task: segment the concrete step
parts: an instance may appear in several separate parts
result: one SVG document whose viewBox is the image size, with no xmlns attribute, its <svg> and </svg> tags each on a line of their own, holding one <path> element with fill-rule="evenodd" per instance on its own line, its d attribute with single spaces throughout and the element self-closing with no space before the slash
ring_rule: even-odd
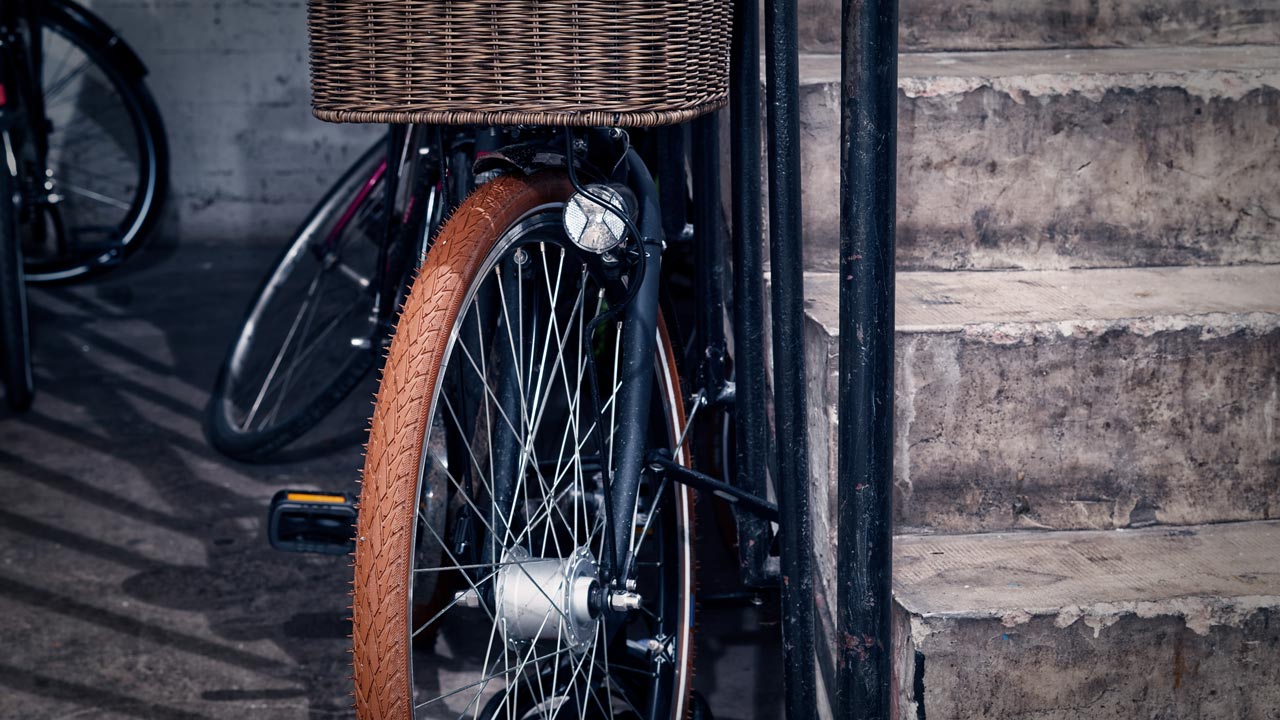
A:
<svg viewBox="0 0 1280 720">
<path fill-rule="evenodd" d="M 1203 3 L 1184 0 L 1072 0 L 1068 2 L 1041 0 L 902 0 L 900 7 L 900 45 L 906 51 L 1060 48 L 1064 47 L 1122 47 L 1159 45 L 1267 43 L 1280 42 L 1280 6 L 1273 2 L 1251 2 L 1247 0 L 1211 0 Z M 839 0 L 799 0 L 799 37 L 803 49 L 819 52 L 839 52 L 841 21 Z"/>
<path fill-rule="evenodd" d="M 991 272 L 911 272 L 898 274 L 895 382 L 895 520 L 900 530 L 954 533 L 1036 529 L 1113 529 L 1154 524 L 1187 524 L 1280 518 L 1280 266 L 1259 266 Z M 836 406 L 839 371 L 837 276 L 825 272 L 806 275 L 806 357 L 816 553 L 828 558 L 835 540 Z"/>
<path fill-rule="evenodd" d="M 1280 45 L 1238 47 L 926 54 L 900 55 L 898 215 L 898 259 L 900 270 L 1103 267 L 1280 262 L 1280 111 Z M 806 265 L 812 269 L 833 269 L 838 261 L 839 57 L 807 54 L 801 58 L 801 119 Z"/>
<path fill-rule="evenodd" d="M 1276 719 L 1280 711 L 1280 523 L 1272 521 L 1116 532 L 1097 531 L 946 536 L 901 536 L 895 539 L 894 557 L 897 719 L 1020 718 L 1043 720 L 1135 718 Z"/>
</svg>

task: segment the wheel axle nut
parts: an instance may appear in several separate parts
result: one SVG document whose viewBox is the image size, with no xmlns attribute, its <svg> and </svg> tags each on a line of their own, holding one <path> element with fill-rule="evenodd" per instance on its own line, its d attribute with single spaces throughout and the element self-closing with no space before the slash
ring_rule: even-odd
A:
<svg viewBox="0 0 1280 720">
<path fill-rule="evenodd" d="M 455 593 L 454 600 L 459 606 L 476 609 L 481 607 L 480 597 L 475 590 L 467 590 Z"/>
<path fill-rule="evenodd" d="M 609 595 L 609 605 L 610 609 L 616 612 L 625 612 L 639 609 L 642 603 L 642 599 L 641 595 L 635 592 L 627 591 L 615 591 Z"/>
</svg>

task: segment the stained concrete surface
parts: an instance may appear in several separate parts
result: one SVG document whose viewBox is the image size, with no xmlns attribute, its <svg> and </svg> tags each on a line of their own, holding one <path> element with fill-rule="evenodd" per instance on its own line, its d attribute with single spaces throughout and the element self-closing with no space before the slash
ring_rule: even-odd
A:
<svg viewBox="0 0 1280 720">
<path fill-rule="evenodd" d="M 1280 35 L 1280 6 L 1254 0 L 1071 0 L 1053 3 L 1018 0 L 903 0 L 900 4 L 900 45 L 904 50 L 919 51 L 1131 46 L 1136 45 L 1205 45 L 1262 42 L 1274 42 Z M 799 0 L 799 43 L 804 51 L 839 52 L 841 22 L 840 3 L 835 0 Z"/>
<path fill-rule="evenodd" d="M 901 222 L 913 267 L 994 267 L 1077 264 L 1115 264 L 1109 241 L 1126 239 L 1105 211 L 1108 194 L 1088 191 L 1133 162 L 1122 145 L 1154 148 L 1153 175 L 1167 155 L 1184 169 L 1204 176 L 1220 146 L 1192 147 L 1193 133 L 1178 126 L 1209 124 L 1242 134 L 1236 145 L 1252 144 L 1262 156 L 1275 127 L 1249 130 L 1276 107 L 1271 94 L 1252 98 L 1246 116 L 1233 126 L 1219 103 L 1188 102 L 1175 92 L 1149 92 L 1129 101 L 1125 83 L 1113 83 L 1119 96 L 1100 102 L 1054 102 L 1037 111 L 998 89 L 946 94 L 931 101 L 903 94 L 902 147 L 919 146 L 915 164 L 904 156 L 900 194 L 908 211 Z M 85 0 L 87 5 L 118 30 L 151 69 L 148 82 L 168 126 L 172 153 L 173 195 L 168 222 L 186 238 L 252 244 L 290 230 L 328 175 L 346 167 L 381 130 L 376 126 L 322 124 L 310 116 L 305 2 L 298 0 Z M 1032 4 L 1017 0 L 909 0 L 902 3 L 902 48 L 907 51 L 1036 49 L 1074 47 L 1274 44 L 1280 36 L 1280 5 L 1242 0 L 1081 0 Z M 1044 219 L 1002 232 L 1010 253 L 976 242 L 1012 223 L 1011 200 L 983 193 L 957 206 L 973 183 L 992 189 L 1027 178 L 1032 171 L 1047 179 L 1063 172 L 1062 186 L 1078 208 L 1105 204 L 1084 220 L 1062 211 L 1052 218 L 1056 232 L 1077 246 L 1068 258 L 1034 243 Z M 1133 240 L 1144 240 L 1162 256 L 1199 255 L 1235 263 L 1258 254 L 1251 243 L 1219 249 L 1191 232 L 1239 221 L 1247 227 L 1267 222 L 1250 198 L 1240 198 L 1229 209 L 1197 208 L 1212 214 L 1198 224 L 1196 211 L 1180 214 L 1164 239 L 1135 228 Z M 806 51 L 837 52 L 841 4 L 833 0 L 801 0 L 800 41 Z M 830 87 L 818 87 L 806 78 L 805 131 L 839 137 L 829 125 L 839 117 Z M 1007 54 L 1004 65 L 983 53 L 973 55 L 992 77 L 1035 66 L 1037 57 L 1051 59 L 1051 73 L 1080 78 L 1060 52 Z M 822 192 L 806 199 L 806 219 L 819 253 L 834 249 L 834 213 L 813 212 L 819 205 L 837 206 Z M 1031 127 L 1013 133 L 1005 123 L 1051 126 L 1054 115 L 1069 119 L 1066 135 L 1028 152 L 1046 157 L 1036 162 L 1023 159 Z M 1185 66 L 1187 58 L 1239 54 L 1236 48 L 1157 50 L 1147 69 Z M 835 188 L 836 152 L 810 142 L 811 172 L 831 182 L 806 186 Z M 965 57 L 904 54 L 901 70 L 905 78 L 938 61 L 974 68 Z M 1214 184 L 1232 179 L 1228 165 L 1204 184 L 1170 171 L 1167 179 L 1211 198 Z M 1096 156 L 1110 156 L 1094 163 L 1074 186 L 1066 175 Z M 1098 116 L 1118 118 L 1115 128 L 1086 121 L 1099 105 Z M 811 55 L 802 72 L 807 77 L 817 64 L 839 65 Z M 1159 142 L 1145 139 L 1163 115 Z M 1098 58 L 1125 57 L 1126 50 L 1087 55 Z M 995 174 L 984 170 L 991 161 L 1008 170 Z M 1084 73 L 1104 77 L 1106 67 L 1087 68 Z M 1077 141 L 1089 133 L 1105 137 L 1099 142 Z M 1276 213 L 1263 196 L 1260 208 Z M 948 244 L 930 245 L 939 233 Z"/>
<path fill-rule="evenodd" d="M 1167 718 L 1275 720 L 1280 714 L 1280 670 L 1274 661 L 1280 648 L 1276 619 L 1280 606 L 1280 522 L 1245 522 L 1181 528 L 1156 527 L 1139 530 L 895 538 L 895 648 L 899 670 L 899 718 Z"/>
<path fill-rule="evenodd" d="M 1064 627 L 1078 621 L 1101 632 L 1123 613 L 1174 615 L 1183 619 L 1189 628 L 1202 635 L 1215 625 L 1230 625 L 1259 608 L 1280 608 L 1280 528 L 1280 521 L 1258 521 L 1184 527 L 1155 527 L 1126 531 L 1050 532 L 1030 534 L 932 535 L 898 536 L 895 540 L 895 598 L 907 611 L 925 618 L 996 618 L 1011 628 L 1036 615 L 1051 615 Z"/>
<path fill-rule="evenodd" d="M 1236 625 L 1214 625 L 1203 634 L 1193 631 L 1179 617 L 1164 615 L 1119 614 L 1112 625 L 1099 633 L 1081 621 L 1062 627 L 1053 617 L 1038 616 L 1011 629 L 999 620 L 944 620 L 931 624 L 929 634 L 917 646 L 909 643 L 898 649 L 899 678 L 921 677 L 918 687 L 900 684 L 896 720 L 986 720 L 1183 720 L 1277 720 L 1280 716 L 1280 667 L 1274 662 L 1278 646 L 1276 610 L 1263 608 L 1242 618 Z M 895 610 L 895 638 L 911 638 L 907 613 Z"/>
<path fill-rule="evenodd" d="M 117 30 L 149 68 L 147 83 L 166 123 L 171 151 L 171 194 L 164 225 L 185 239 L 232 244 L 272 246 L 274 237 L 292 231 L 333 176 L 350 165 L 384 129 L 375 125 L 336 125 L 319 121 L 311 116 L 305 2 L 300 0 L 88 0 L 85 4 Z"/>
<path fill-rule="evenodd" d="M 1143 268 L 997 272 L 907 272 L 896 275 L 897 350 L 895 357 L 895 520 L 897 532 L 965 533 L 1014 530 L 1135 528 L 1156 523 L 1186 525 L 1275 518 L 1280 495 L 1280 454 L 1274 430 L 1280 426 L 1280 266 Z M 836 443 L 839 367 L 836 274 L 806 273 L 806 357 L 814 549 L 820 616 L 827 628 L 835 627 Z"/>
<path fill-rule="evenodd" d="M 326 425 L 292 451 L 289 463 L 244 466 L 216 455 L 203 440 L 200 418 L 225 345 L 273 252 L 195 246 L 176 249 L 155 248 L 118 272 L 87 284 L 31 291 L 38 392 L 34 408 L 24 416 L 0 415 L 0 617 L 0 718 L 349 718 L 347 558 L 277 554 L 264 541 L 265 507 L 274 490 L 290 485 L 354 491 L 372 382 L 359 389 Z M 699 622 L 697 683 L 720 718 L 778 718 L 781 665 L 775 610 L 706 611 Z M 703 589 L 710 593 L 731 567 L 710 524 L 703 524 Z"/>
<path fill-rule="evenodd" d="M 1280 178 L 1280 47 L 1262 45 L 1203 48 L 1160 48 L 904 54 L 899 59 L 897 267 L 901 270 L 1021 269 L 1270 263 L 1280 261 L 1275 241 L 1280 210 L 1272 189 Z M 802 55 L 800 104 L 806 267 L 833 271 L 838 260 L 839 55 Z"/>
<path fill-rule="evenodd" d="M 935 532 L 970 532 L 1013 529 L 1100 529 L 1157 523 L 1190 524 L 1274 518 L 1280 495 L 1280 452 L 1275 441 L 1280 414 L 1280 265 L 1243 267 L 1138 268 L 1059 271 L 900 273 L 897 277 L 895 512 L 899 528 L 926 528 Z M 812 470 L 823 515 L 815 518 L 818 557 L 828 556 L 835 509 L 822 495 L 834 496 L 836 403 L 839 364 L 835 274 L 806 274 L 806 323 Z"/>
</svg>

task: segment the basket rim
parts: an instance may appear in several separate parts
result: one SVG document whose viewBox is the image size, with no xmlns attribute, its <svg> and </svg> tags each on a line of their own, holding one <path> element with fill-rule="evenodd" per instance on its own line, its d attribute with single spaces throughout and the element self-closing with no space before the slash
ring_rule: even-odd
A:
<svg viewBox="0 0 1280 720">
<path fill-rule="evenodd" d="M 313 115 L 323 121 L 336 123 L 514 126 L 527 125 L 577 127 L 650 127 L 679 124 L 727 107 L 728 99 L 727 94 L 689 107 L 671 110 L 647 111 L 507 111 L 381 110 L 331 109 L 313 106 Z"/>
</svg>

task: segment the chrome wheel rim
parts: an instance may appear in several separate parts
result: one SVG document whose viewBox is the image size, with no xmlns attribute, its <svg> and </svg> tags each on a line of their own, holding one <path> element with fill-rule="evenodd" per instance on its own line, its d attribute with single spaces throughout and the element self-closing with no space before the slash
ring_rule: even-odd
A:
<svg viewBox="0 0 1280 720">
<path fill-rule="evenodd" d="M 371 363 L 382 337 L 375 303 L 378 247 L 385 234 L 384 193 L 379 153 L 371 150 L 313 214 L 264 283 L 248 313 L 229 354 L 220 411 L 230 427 L 237 433 L 263 432 L 283 424 L 307 408 L 317 389 L 322 390 L 353 363 Z"/>
<path fill-rule="evenodd" d="M 662 717 L 683 711 L 689 632 L 689 608 L 680 607 L 691 591 L 687 491 L 645 480 L 631 519 L 633 546 L 641 568 L 637 588 L 646 603 L 629 616 L 607 610 L 610 592 L 602 587 L 595 563 L 605 552 L 610 523 L 605 513 L 598 466 L 611 452 L 619 377 L 619 323 L 606 323 L 589 339 L 592 318 L 604 308 L 603 293 L 583 257 L 562 236 L 559 204 L 537 208 L 503 235 L 485 260 L 454 324 L 431 402 L 420 467 L 409 607 L 414 714 L 426 718 Z M 492 457 L 502 431 L 514 438 L 518 456 L 509 501 L 503 503 L 493 477 L 506 462 Z M 665 435 L 677 436 L 674 378 L 660 378 Z M 515 378 L 517 406 L 504 408 L 497 376 Z M 600 408 L 590 407 L 588 373 L 593 363 L 599 380 Z M 571 597 L 594 583 L 598 591 L 595 610 Z M 600 440 L 596 422 L 609 429 Z M 517 588 L 526 601 L 511 601 Z"/>
</svg>

